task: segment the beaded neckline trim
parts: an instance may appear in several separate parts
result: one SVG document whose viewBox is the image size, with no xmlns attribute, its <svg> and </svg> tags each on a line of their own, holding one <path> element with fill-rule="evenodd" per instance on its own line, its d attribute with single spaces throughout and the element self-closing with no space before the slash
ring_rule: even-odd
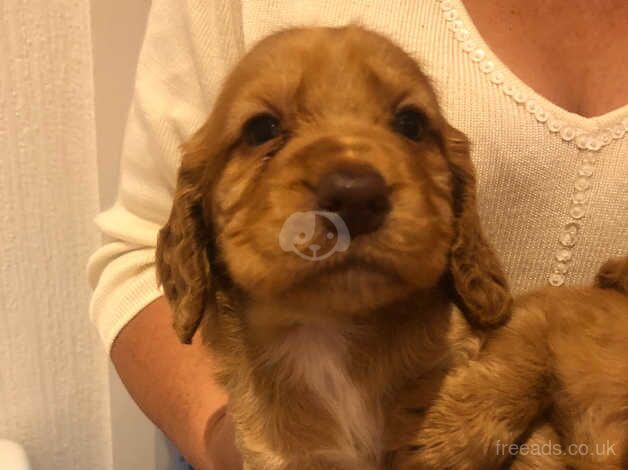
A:
<svg viewBox="0 0 628 470">
<path fill-rule="evenodd" d="M 597 154 L 593 151 L 585 151 L 581 162 L 577 170 L 577 175 L 573 183 L 567 220 L 565 222 L 558 237 L 557 249 L 555 249 L 552 267 L 552 271 L 548 277 L 548 281 L 551 286 L 557 287 L 562 286 L 565 282 L 571 267 L 571 263 L 574 255 L 573 251 L 578 240 L 582 227 L 583 220 L 586 216 L 592 183 L 591 181 L 595 171 L 597 160 Z"/>
<path fill-rule="evenodd" d="M 491 56 L 492 54 L 479 38 L 474 38 L 471 30 L 464 22 L 459 11 L 454 4 L 456 0 L 437 0 L 450 30 L 469 60 L 475 64 L 491 83 L 500 88 L 502 92 L 520 106 L 524 107 L 539 122 L 545 125 L 548 130 L 567 142 L 574 141 L 579 149 L 594 152 L 598 151 L 615 140 L 622 139 L 628 131 L 628 117 L 610 126 L 593 130 L 585 130 L 558 118 L 544 108 L 537 98 L 521 87 L 513 84 L 507 77 L 509 71 L 499 70 L 506 67 L 502 66 L 498 58 Z"/>
</svg>

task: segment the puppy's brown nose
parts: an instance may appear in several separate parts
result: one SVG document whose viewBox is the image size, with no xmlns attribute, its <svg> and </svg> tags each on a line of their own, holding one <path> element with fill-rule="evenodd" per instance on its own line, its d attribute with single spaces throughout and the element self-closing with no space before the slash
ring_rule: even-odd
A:
<svg viewBox="0 0 628 470">
<path fill-rule="evenodd" d="M 337 213 L 344 221 L 350 232 L 351 237 L 372 232 L 381 226 L 390 208 L 386 184 L 382 176 L 371 168 L 357 167 L 349 167 L 338 169 L 323 175 L 319 182 L 316 192 L 318 204 L 321 210 Z"/>
</svg>

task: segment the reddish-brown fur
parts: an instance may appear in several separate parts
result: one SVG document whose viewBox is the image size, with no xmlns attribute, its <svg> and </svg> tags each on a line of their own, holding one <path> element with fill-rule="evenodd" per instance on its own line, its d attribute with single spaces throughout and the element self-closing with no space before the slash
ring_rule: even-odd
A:
<svg viewBox="0 0 628 470">
<path fill-rule="evenodd" d="M 247 469 L 358 470 L 389 468 L 492 468 L 505 461 L 492 453 L 493 442 L 594 440 L 602 436 L 626 444 L 625 368 L 628 301 L 618 292 L 597 288 L 539 293 L 517 300 L 512 321 L 484 337 L 483 329 L 507 322 L 512 301 L 500 265 L 483 237 L 476 209 L 474 176 L 466 138 L 443 119 L 432 88 L 416 63 L 389 40 L 356 26 L 343 28 L 294 29 L 275 34 L 257 44 L 230 75 L 208 121 L 185 147 L 172 213 L 159 238 L 157 258 L 160 281 L 175 313 L 174 326 L 183 341 L 189 341 L 201 322 L 206 341 L 221 368 L 219 379 L 228 391 L 238 439 Z M 382 175 L 389 189 L 392 209 L 380 229 L 352 240 L 349 249 L 316 263 L 281 250 L 277 235 L 290 214 L 317 209 L 313 190 L 322 174 L 341 166 L 367 166 Z M 240 138 L 244 122 L 263 111 L 279 116 L 286 133 L 260 146 L 248 145 Z M 417 143 L 394 133 L 389 124 L 396 109 L 411 104 L 426 116 L 427 130 Z M 626 265 L 609 267 L 600 275 L 600 285 L 626 291 Z M 563 457 L 517 458 L 515 468 L 564 469 Z M 587 382 L 604 379 L 610 394 L 594 394 Z M 598 349 L 597 361 L 586 361 L 577 344 Z M 592 423 L 588 406 L 603 406 L 603 420 Z M 599 368 L 615 361 L 616 372 L 599 378 Z M 324 232 L 318 229 L 312 240 L 326 247 Z M 553 416 L 543 417 L 552 404 Z M 582 367 L 591 373 L 583 380 Z"/>
</svg>

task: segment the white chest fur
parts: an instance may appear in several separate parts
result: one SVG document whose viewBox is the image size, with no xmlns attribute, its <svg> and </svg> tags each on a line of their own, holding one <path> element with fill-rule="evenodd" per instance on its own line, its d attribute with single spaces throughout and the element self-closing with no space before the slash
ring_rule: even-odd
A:
<svg viewBox="0 0 628 470">
<path fill-rule="evenodd" d="M 338 452 L 345 454 L 344 458 L 355 459 L 358 454 L 376 456 L 380 454 L 380 437 L 378 432 L 381 428 L 378 418 L 379 413 L 374 408 L 373 404 L 368 402 L 368 397 L 364 390 L 352 380 L 348 362 L 348 349 L 345 337 L 339 327 L 323 325 L 296 326 L 287 334 L 277 346 L 273 354 L 288 368 L 287 374 L 290 379 L 305 384 L 336 420 L 342 435 L 338 443 Z"/>
</svg>

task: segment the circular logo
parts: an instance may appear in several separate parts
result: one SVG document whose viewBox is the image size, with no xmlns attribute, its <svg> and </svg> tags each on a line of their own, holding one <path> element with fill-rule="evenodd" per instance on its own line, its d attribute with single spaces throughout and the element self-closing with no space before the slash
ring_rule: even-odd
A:
<svg viewBox="0 0 628 470">
<path fill-rule="evenodd" d="M 319 261 L 327 258 L 337 252 L 345 252 L 350 246 L 350 233 L 344 220 L 337 213 L 322 211 L 309 211 L 307 212 L 297 212 L 288 217 L 284 223 L 279 234 L 279 244 L 283 251 L 292 252 L 304 259 L 312 261 Z M 325 246 L 311 242 L 317 232 L 317 223 L 322 225 L 326 231 L 324 240 Z M 325 219 L 329 223 L 324 223 L 321 219 Z"/>
</svg>

